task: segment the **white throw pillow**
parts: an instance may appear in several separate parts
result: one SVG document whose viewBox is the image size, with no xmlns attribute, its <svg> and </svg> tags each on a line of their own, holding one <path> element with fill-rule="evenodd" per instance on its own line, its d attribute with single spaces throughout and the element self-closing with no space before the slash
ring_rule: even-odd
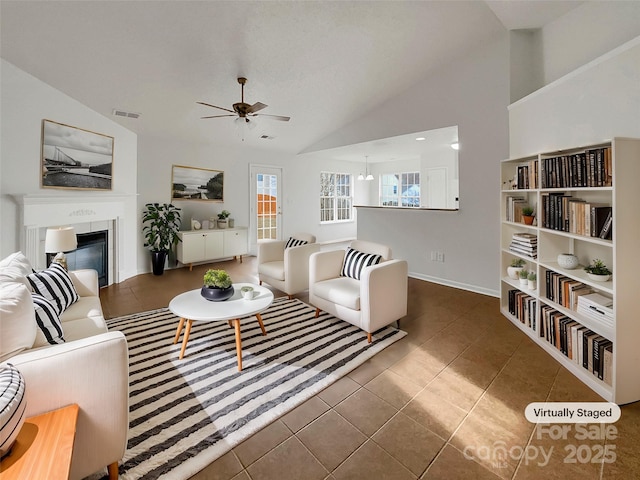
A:
<svg viewBox="0 0 640 480">
<path fill-rule="evenodd" d="M 37 330 L 34 310 L 30 291 L 23 283 L 0 283 L 0 362 L 4 361 L 23 350 L 32 348 L 35 341 Z"/>
<path fill-rule="evenodd" d="M 22 252 L 17 252 L 10 255 L 4 259 L 0 260 L 0 283 L 15 282 L 19 282 L 25 284 L 30 290 L 31 288 L 26 276 L 32 273 L 33 269 L 29 261 Z"/>
</svg>

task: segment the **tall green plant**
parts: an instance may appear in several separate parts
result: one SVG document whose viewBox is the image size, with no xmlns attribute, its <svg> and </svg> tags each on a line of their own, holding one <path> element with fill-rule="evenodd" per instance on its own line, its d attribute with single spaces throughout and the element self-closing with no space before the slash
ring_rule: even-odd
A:
<svg viewBox="0 0 640 480">
<path fill-rule="evenodd" d="M 143 231 L 145 238 L 145 247 L 154 252 L 170 250 L 174 244 L 180 241 L 178 234 L 181 224 L 181 218 L 180 209 L 171 204 L 147 203 L 143 215 Z"/>
</svg>

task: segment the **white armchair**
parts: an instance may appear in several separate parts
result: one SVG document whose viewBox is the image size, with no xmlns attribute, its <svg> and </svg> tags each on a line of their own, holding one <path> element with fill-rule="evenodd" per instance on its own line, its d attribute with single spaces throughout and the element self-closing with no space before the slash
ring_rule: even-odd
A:
<svg viewBox="0 0 640 480">
<path fill-rule="evenodd" d="M 264 282 L 282 291 L 292 298 L 294 294 L 307 290 L 309 283 L 309 259 L 310 255 L 320 250 L 320 246 L 316 243 L 316 236 L 306 233 L 296 233 L 290 237 L 294 239 L 307 242 L 306 244 L 285 248 L 288 241 L 268 241 L 259 243 L 257 259 L 258 263 L 258 274 L 260 285 Z"/>
<path fill-rule="evenodd" d="M 408 279 L 408 266 L 406 261 L 391 259 L 391 249 L 386 246 L 370 242 L 356 240 L 351 242 L 350 247 L 357 251 L 382 256 L 379 264 L 364 267 L 361 271 L 358 279 L 341 275 L 346 252 L 342 250 L 324 251 L 312 254 L 310 258 L 309 299 L 311 304 L 316 307 L 316 317 L 323 310 L 367 332 L 368 343 L 372 341 L 372 333 L 404 317 L 407 313 Z"/>
</svg>

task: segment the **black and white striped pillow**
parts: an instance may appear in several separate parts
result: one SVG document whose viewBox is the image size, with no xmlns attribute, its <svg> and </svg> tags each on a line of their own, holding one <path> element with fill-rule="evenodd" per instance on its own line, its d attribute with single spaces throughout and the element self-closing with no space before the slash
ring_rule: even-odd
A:
<svg viewBox="0 0 640 480">
<path fill-rule="evenodd" d="M 60 344 L 65 343 L 61 321 L 60 320 L 55 305 L 43 296 L 36 293 L 32 293 L 32 297 L 34 305 L 37 325 L 40 330 L 49 344 Z"/>
<path fill-rule="evenodd" d="M 48 269 L 30 274 L 27 277 L 34 291 L 51 301 L 56 308 L 58 315 L 61 315 L 69 306 L 78 301 L 79 297 L 71 280 L 66 270 L 60 265 L 56 263 L 52 263 Z"/>
<path fill-rule="evenodd" d="M 346 252 L 342 269 L 341 276 L 344 276 L 360 280 L 362 268 L 380 263 L 382 256 L 380 255 L 364 253 L 348 247 Z"/>
<path fill-rule="evenodd" d="M 285 248 L 295 247 L 307 244 L 308 242 L 304 240 L 299 240 L 292 237 L 289 237 L 289 238 L 285 246 Z"/>
</svg>

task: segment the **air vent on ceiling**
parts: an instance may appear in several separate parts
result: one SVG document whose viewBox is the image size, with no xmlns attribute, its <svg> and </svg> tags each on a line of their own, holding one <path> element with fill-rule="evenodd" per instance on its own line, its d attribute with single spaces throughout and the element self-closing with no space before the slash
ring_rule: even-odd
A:
<svg viewBox="0 0 640 480">
<path fill-rule="evenodd" d="M 261 135 L 260 139 L 272 140 L 276 138 L 276 137 L 268 135 Z"/>
<path fill-rule="evenodd" d="M 129 112 L 118 109 L 113 109 L 112 113 L 114 116 L 118 116 L 123 117 L 136 119 L 140 117 L 141 113 Z"/>
</svg>

